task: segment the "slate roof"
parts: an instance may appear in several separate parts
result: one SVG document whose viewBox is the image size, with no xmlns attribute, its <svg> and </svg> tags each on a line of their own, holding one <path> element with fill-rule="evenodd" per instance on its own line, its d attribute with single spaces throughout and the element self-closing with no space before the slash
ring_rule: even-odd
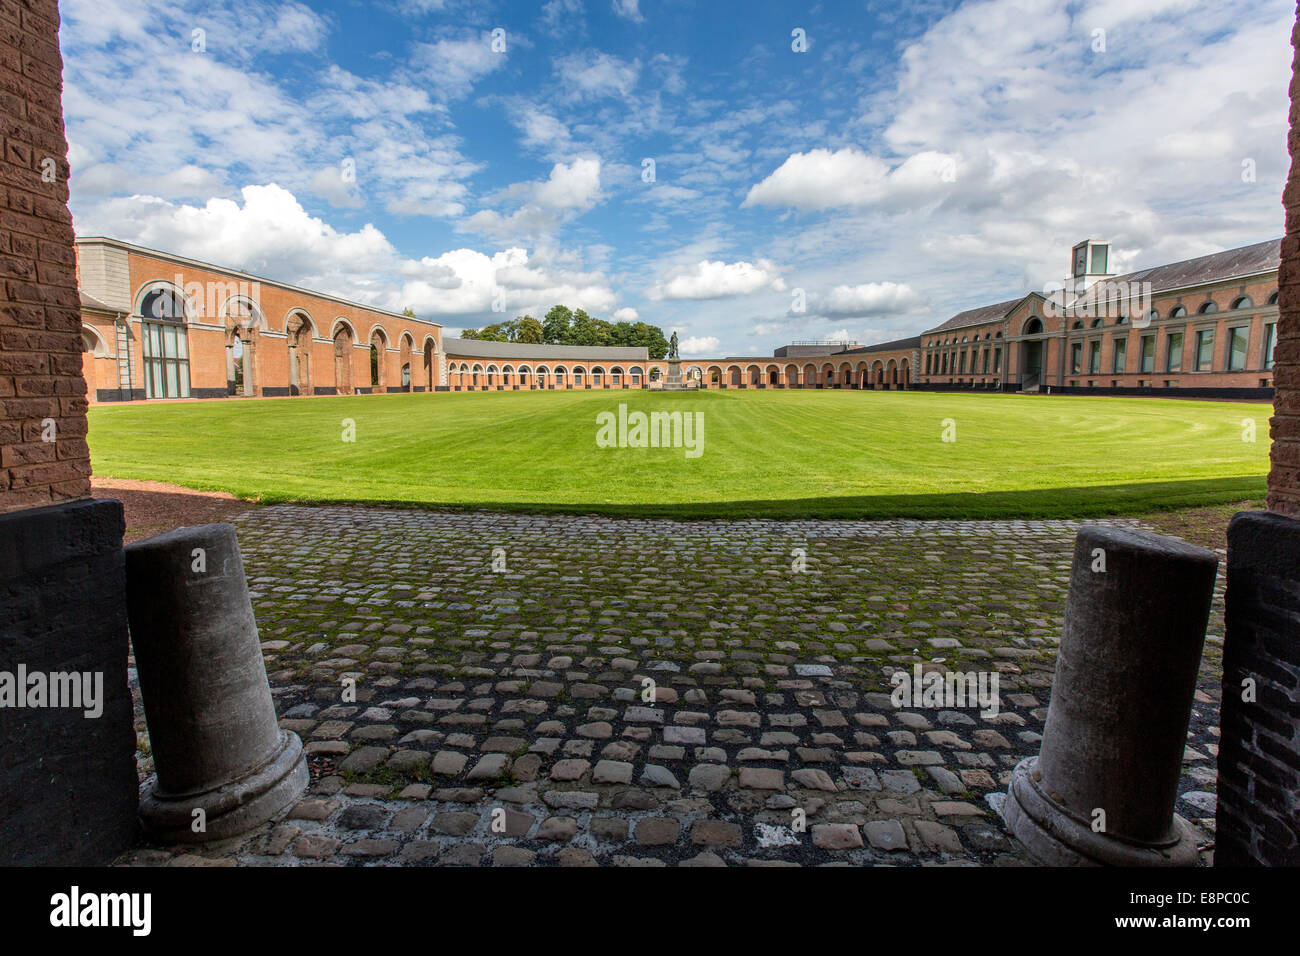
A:
<svg viewBox="0 0 1300 956">
<path fill-rule="evenodd" d="M 121 311 L 111 307 L 105 303 L 84 292 L 79 292 L 81 307 L 89 310 L 113 313 Z"/>
<path fill-rule="evenodd" d="M 1153 293 L 1275 271 L 1280 267 L 1281 239 L 1274 239 L 1246 246 L 1111 277 L 1106 277 L 1100 281 L 1116 283 L 1150 283 Z M 992 322 L 1004 317 L 1026 297 L 1022 297 L 961 312 L 925 333 L 930 334 Z"/>
<path fill-rule="evenodd" d="M 648 350 L 643 347 L 576 346 L 496 342 L 448 337 L 443 339 L 443 351 L 450 355 L 480 358 L 583 361 L 589 360 L 616 361 L 648 361 Z"/>
</svg>

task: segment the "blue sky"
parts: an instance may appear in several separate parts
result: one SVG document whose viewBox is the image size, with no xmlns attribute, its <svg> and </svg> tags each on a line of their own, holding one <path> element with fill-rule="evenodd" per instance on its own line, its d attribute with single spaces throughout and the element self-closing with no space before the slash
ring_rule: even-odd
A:
<svg viewBox="0 0 1300 956">
<path fill-rule="evenodd" d="M 62 0 L 72 208 L 79 235 L 109 235 L 431 318 L 456 331 L 566 302 L 604 318 L 639 318 L 681 333 L 684 355 L 761 354 L 794 339 L 850 338 L 867 344 L 912 334 L 965 308 L 1014 296 L 1063 277 L 1071 244 L 1086 237 L 1111 239 L 1120 269 L 1158 264 L 1281 235 L 1292 7 L 1286 1 L 984 0 L 977 2 L 740 3 L 637 0 L 295 2 Z"/>
</svg>

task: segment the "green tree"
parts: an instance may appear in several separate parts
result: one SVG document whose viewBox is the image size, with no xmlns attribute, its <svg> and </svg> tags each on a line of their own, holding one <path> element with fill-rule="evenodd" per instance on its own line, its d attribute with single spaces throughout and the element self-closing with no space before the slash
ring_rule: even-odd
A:
<svg viewBox="0 0 1300 956">
<path fill-rule="evenodd" d="M 529 344 L 542 344 L 544 340 L 544 325 L 535 318 L 529 315 L 525 315 L 516 319 L 511 341 Z"/>
<path fill-rule="evenodd" d="M 543 323 L 543 341 L 547 344 L 571 344 L 570 337 L 573 314 L 569 308 L 563 305 L 557 304 L 546 313 Z"/>
</svg>

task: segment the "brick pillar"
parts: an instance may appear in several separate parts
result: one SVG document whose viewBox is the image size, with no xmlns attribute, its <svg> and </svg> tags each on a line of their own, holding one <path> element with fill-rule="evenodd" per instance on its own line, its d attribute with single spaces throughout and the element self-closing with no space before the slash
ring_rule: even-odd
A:
<svg viewBox="0 0 1300 956">
<path fill-rule="evenodd" d="M 120 502 L 89 499 L 90 460 L 86 443 L 86 385 L 82 375 L 81 328 L 71 217 L 68 208 L 68 165 L 61 104 L 62 73 L 56 0 L 0 0 L 0 583 L 0 679 L 7 688 L 0 702 L 0 816 L 4 826 L 0 865 L 106 863 L 131 842 L 136 829 L 137 788 L 132 704 L 127 679 L 127 631 L 124 595 L 123 514 Z M 62 688 L 57 697 L 46 689 L 57 680 Z"/>
<path fill-rule="evenodd" d="M 1275 396 L 1267 512 L 1249 512 L 1235 515 L 1228 532 L 1228 563 L 1216 825 L 1215 866 L 1300 866 L 1300 342 L 1300 71 L 1299 53 L 1293 58 L 1289 144 L 1291 167 L 1283 198 L 1287 221 L 1279 274 L 1279 313 L 1275 359 Z M 1300 22 L 1292 32 L 1292 45 L 1300 51 Z"/>
<path fill-rule="evenodd" d="M 1267 503 L 1269 510 L 1300 518 L 1300 75 L 1297 71 L 1297 59 L 1293 57 L 1293 70 L 1290 88 L 1291 95 L 1289 145 L 1291 165 L 1283 196 L 1286 224 L 1279 274 L 1279 312 L 1274 374 L 1275 396 L 1271 433 L 1273 439 Z M 1300 45 L 1300 22 L 1291 34 L 1293 47 Z"/>
<path fill-rule="evenodd" d="M 0 116 L 3 120 L 0 189 L 0 372 L 0 512 L 90 496 L 90 463 L 86 440 L 86 387 L 82 372 L 80 316 L 71 217 L 68 208 L 68 166 L 61 105 L 61 57 L 57 40 L 58 14 L 55 0 L 34 0 L 24 3 L 0 2 Z"/>
</svg>

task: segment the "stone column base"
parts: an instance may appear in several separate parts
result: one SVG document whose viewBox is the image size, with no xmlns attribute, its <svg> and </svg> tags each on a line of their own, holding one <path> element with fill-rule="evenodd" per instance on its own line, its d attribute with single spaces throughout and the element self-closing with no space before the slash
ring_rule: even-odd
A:
<svg viewBox="0 0 1300 956">
<path fill-rule="evenodd" d="M 266 761 L 243 776 L 212 790 L 200 793 L 181 795 L 158 794 L 156 776 L 150 783 L 140 805 L 140 817 L 149 839 L 162 843 L 201 843 L 221 840 L 240 835 L 273 817 L 298 798 L 308 785 L 310 778 L 302 743 L 297 734 L 281 730 L 278 748 Z M 205 829 L 195 832 L 195 809 L 204 810 Z"/>
<path fill-rule="evenodd" d="M 1185 819 L 1174 814 L 1171 839 L 1159 844 L 1138 844 L 1104 833 L 1093 832 L 1090 820 L 1083 820 L 1043 792 L 1036 781 L 1038 757 L 1031 757 L 1019 763 L 1014 770 L 1002 812 L 1008 830 L 1022 843 L 1037 862 L 1051 866 L 1118 866 L 1123 867 L 1194 866 L 1198 859 L 1195 833 Z"/>
</svg>

